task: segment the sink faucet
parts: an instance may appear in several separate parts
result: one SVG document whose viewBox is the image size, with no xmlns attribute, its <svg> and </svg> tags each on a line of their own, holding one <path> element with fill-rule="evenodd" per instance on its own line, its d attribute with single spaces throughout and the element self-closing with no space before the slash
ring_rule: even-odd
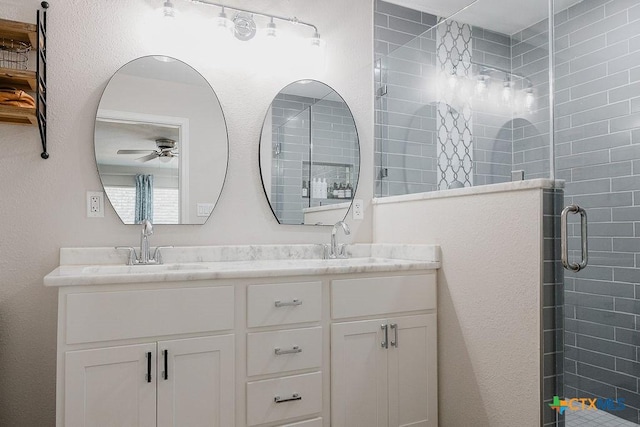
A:
<svg viewBox="0 0 640 427">
<path fill-rule="evenodd" d="M 329 255 L 329 259 L 346 258 L 346 254 L 344 252 L 344 245 L 338 245 L 336 241 L 336 235 L 339 228 L 341 226 L 343 230 L 345 235 L 350 235 L 350 229 L 348 225 L 343 221 L 339 221 L 333 225 L 331 236 L 331 242 Z"/>
<path fill-rule="evenodd" d="M 140 243 L 139 264 L 149 264 L 150 258 L 150 253 L 149 238 L 153 233 L 153 228 L 152 223 L 147 219 L 145 219 L 141 222 L 142 226 Z"/>
<path fill-rule="evenodd" d="M 162 246 L 156 247 L 154 254 L 151 257 L 151 248 L 149 242 L 149 238 L 153 233 L 153 225 L 147 218 L 141 222 L 142 226 L 140 241 L 140 246 L 139 253 L 136 255 L 136 250 L 132 247 L 123 247 L 119 246 L 115 249 L 125 249 L 129 251 L 129 255 L 127 263 L 129 265 L 138 265 L 161 264 L 163 263 L 162 259 L 161 250 L 165 248 L 171 248 L 174 246 Z"/>
</svg>

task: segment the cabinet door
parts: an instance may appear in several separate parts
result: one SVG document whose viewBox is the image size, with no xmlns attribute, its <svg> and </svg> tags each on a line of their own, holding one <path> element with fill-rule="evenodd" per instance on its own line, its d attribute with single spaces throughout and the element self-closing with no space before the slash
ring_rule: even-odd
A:
<svg viewBox="0 0 640 427">
<path fill-rule="evenodd" d="M 437 427 L 437 349 L 436 314 L 425 315 L 402 317 L 387 320 L 390 325 L 389 334 L 388 366 L 389 396 L 389 427 L 407 426 L 416 427 Z"/>
<path fill-rule="evenodd" d="M 372 320 L 341 323 L 333 324 L 331 334 L 331 422 L 332 427 L 386 427 L 388 423 L 387 361 L 387 351 L 380 345 L 384 340 L 384 332 L 380 325 L 386 323 L 382 320 Z"/>
<path fill-rule="evenodd" d="M 235 394 L 234 335 L 217 336 L 158 342 L 158 427 L 174 426 L 179 427 L 230 427 L 234 425 L 235 412 L 234 405 Z"/>
<path fill-rule="evenodd" d="M 151 374 L 155 375 L 156 343 L 78 351 L 70 351 L 65 354 L 65 399 L 64 422 L 65 427 L 126 426 L 155 427 L 156 423 L 156 390 L 155 377 L 148 379 L 147 375 L 149 364 L 151 365 Z M 151 361 L 147 360 L 150 353 Z"/>
</svg>

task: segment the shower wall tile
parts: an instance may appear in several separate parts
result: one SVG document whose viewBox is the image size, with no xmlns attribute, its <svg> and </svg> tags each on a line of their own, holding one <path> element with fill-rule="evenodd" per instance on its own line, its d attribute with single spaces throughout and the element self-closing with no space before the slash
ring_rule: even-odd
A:
<svg viewBox="0 0 640 427">
<path fill-rule="evenodd" d="M 274 158 L 272 165 L 272 174 L 271 199 L 272 207 L 281 223 L 303 223 L 302 208 L 309 207 L 310 199 L 302 197 L 301 190 L 303 181 L 308 181 L 308 176 L 304 176 L 304 164 L 309 162 L 310 148 L 310 137 L 313 141 L 313 162 L 354 165 L 354 177 L 358 175 L 358 169 L 355 165 L 358 155 L 356 140 L 357 132 L 350 112 L 341 102 L 308 98 L 292 95 L 278 95 L 274 101 L 272 111 L 273 143 L 279 143 L 280 154 Z M 311 112 L 313 128 L 310 128 L 309 107 L 313 105 Z M 321 202 L 326 203 L 339 202 L 328 199 Z M 313 206 L 319 204 L 318 200 L 311 200 Z M 343 147 L 339 155 L 336 147 Z M 279 167 L 284 173 L 278 173 Z M 291 120 L 294 115 L 297 119 Z"/>
</svg>

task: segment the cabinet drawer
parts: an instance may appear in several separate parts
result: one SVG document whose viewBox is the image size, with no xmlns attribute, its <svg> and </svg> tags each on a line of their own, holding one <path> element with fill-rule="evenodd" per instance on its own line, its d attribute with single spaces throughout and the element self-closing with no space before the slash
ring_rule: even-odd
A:
<svg viewBox="0 0 640 427">
<path fill-rule="evenodd" d="M 177 334 L 203 332 L 234 329 L 234 290 L 232 286 L 104 292 L 73 293 L 66 295 L 66 343 L 70 344 Z"/>
<path fill-rule="evenodd" d="M 331 303 L 332 317 L 336 319 L 372 315 L 382 315 L 394 313 L 436 309 L 436 277 L 435 272 L 421 275 L 333 280 L 331 284 Z"/>
<path fill-rule="evenodd" d="M 321 317 L 321 282 L 303 282 L 301 283 L 275 284 L 261 285 L 252 285 L 248 287 L 247 312 L 249 327 L 255 327 L 318 321 Z"/>
<path fill-rule="evenodd" d="M 299 422 L 291 424 L 287 424 L 279 427 L 322 427 L 322 418 L 315 418 L 315 419 L 304 421 Z"/>
<path fill-rule="evenodd" d="M 250 376 L 277 373 L 303 369 L 320 368 L 322 359 L 322 327 L 308 328 L 260 333 L 249 333 L 247 337 L 247 374 Z"/>
<path fill-rule="evenodd" d="M 322 376 L 320 372 L 309 374 L 285 377 L 247 383 L 247 422 L 250 426 L 318 413 L 322 411 Z M 276 400 L 285 400 L 277 404 Z"/>
</svg>

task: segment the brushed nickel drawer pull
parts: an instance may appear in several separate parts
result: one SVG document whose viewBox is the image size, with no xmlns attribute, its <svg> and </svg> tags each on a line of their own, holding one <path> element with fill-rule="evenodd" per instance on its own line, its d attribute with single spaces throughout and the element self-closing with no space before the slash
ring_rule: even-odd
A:
<svg viewBox="0 0 640 427">
<path fill-rule="evenodd" d="M 301 353 L 302 349 L 298 346 L 293 346 L 291 349 L 287 350 L 283 350 L 279 348 L 274 348 L 275 355 L 281 355 L 292 354 Z"/>
<path fill-rule="evenodd" d="M 281 307 L 293 306 L 297 306 L 302 305 L 302 300 L 297 299 L 293 299 L 292 301 L 287 302 L 283 302 L 279 300 L 275 301 L 274 305 L 278 308 Z"/>
<path fill-rule="evenodd" d="M 297 401 L 302 400 L 302 396 L 298 393 L 293 393 L 290 397 L 286 398 L 282 398 L 279 396 L 275 396 L 274 398 L 274 402 L 277 403 L 281 403 L 293 401 Z"/>
</svg>

